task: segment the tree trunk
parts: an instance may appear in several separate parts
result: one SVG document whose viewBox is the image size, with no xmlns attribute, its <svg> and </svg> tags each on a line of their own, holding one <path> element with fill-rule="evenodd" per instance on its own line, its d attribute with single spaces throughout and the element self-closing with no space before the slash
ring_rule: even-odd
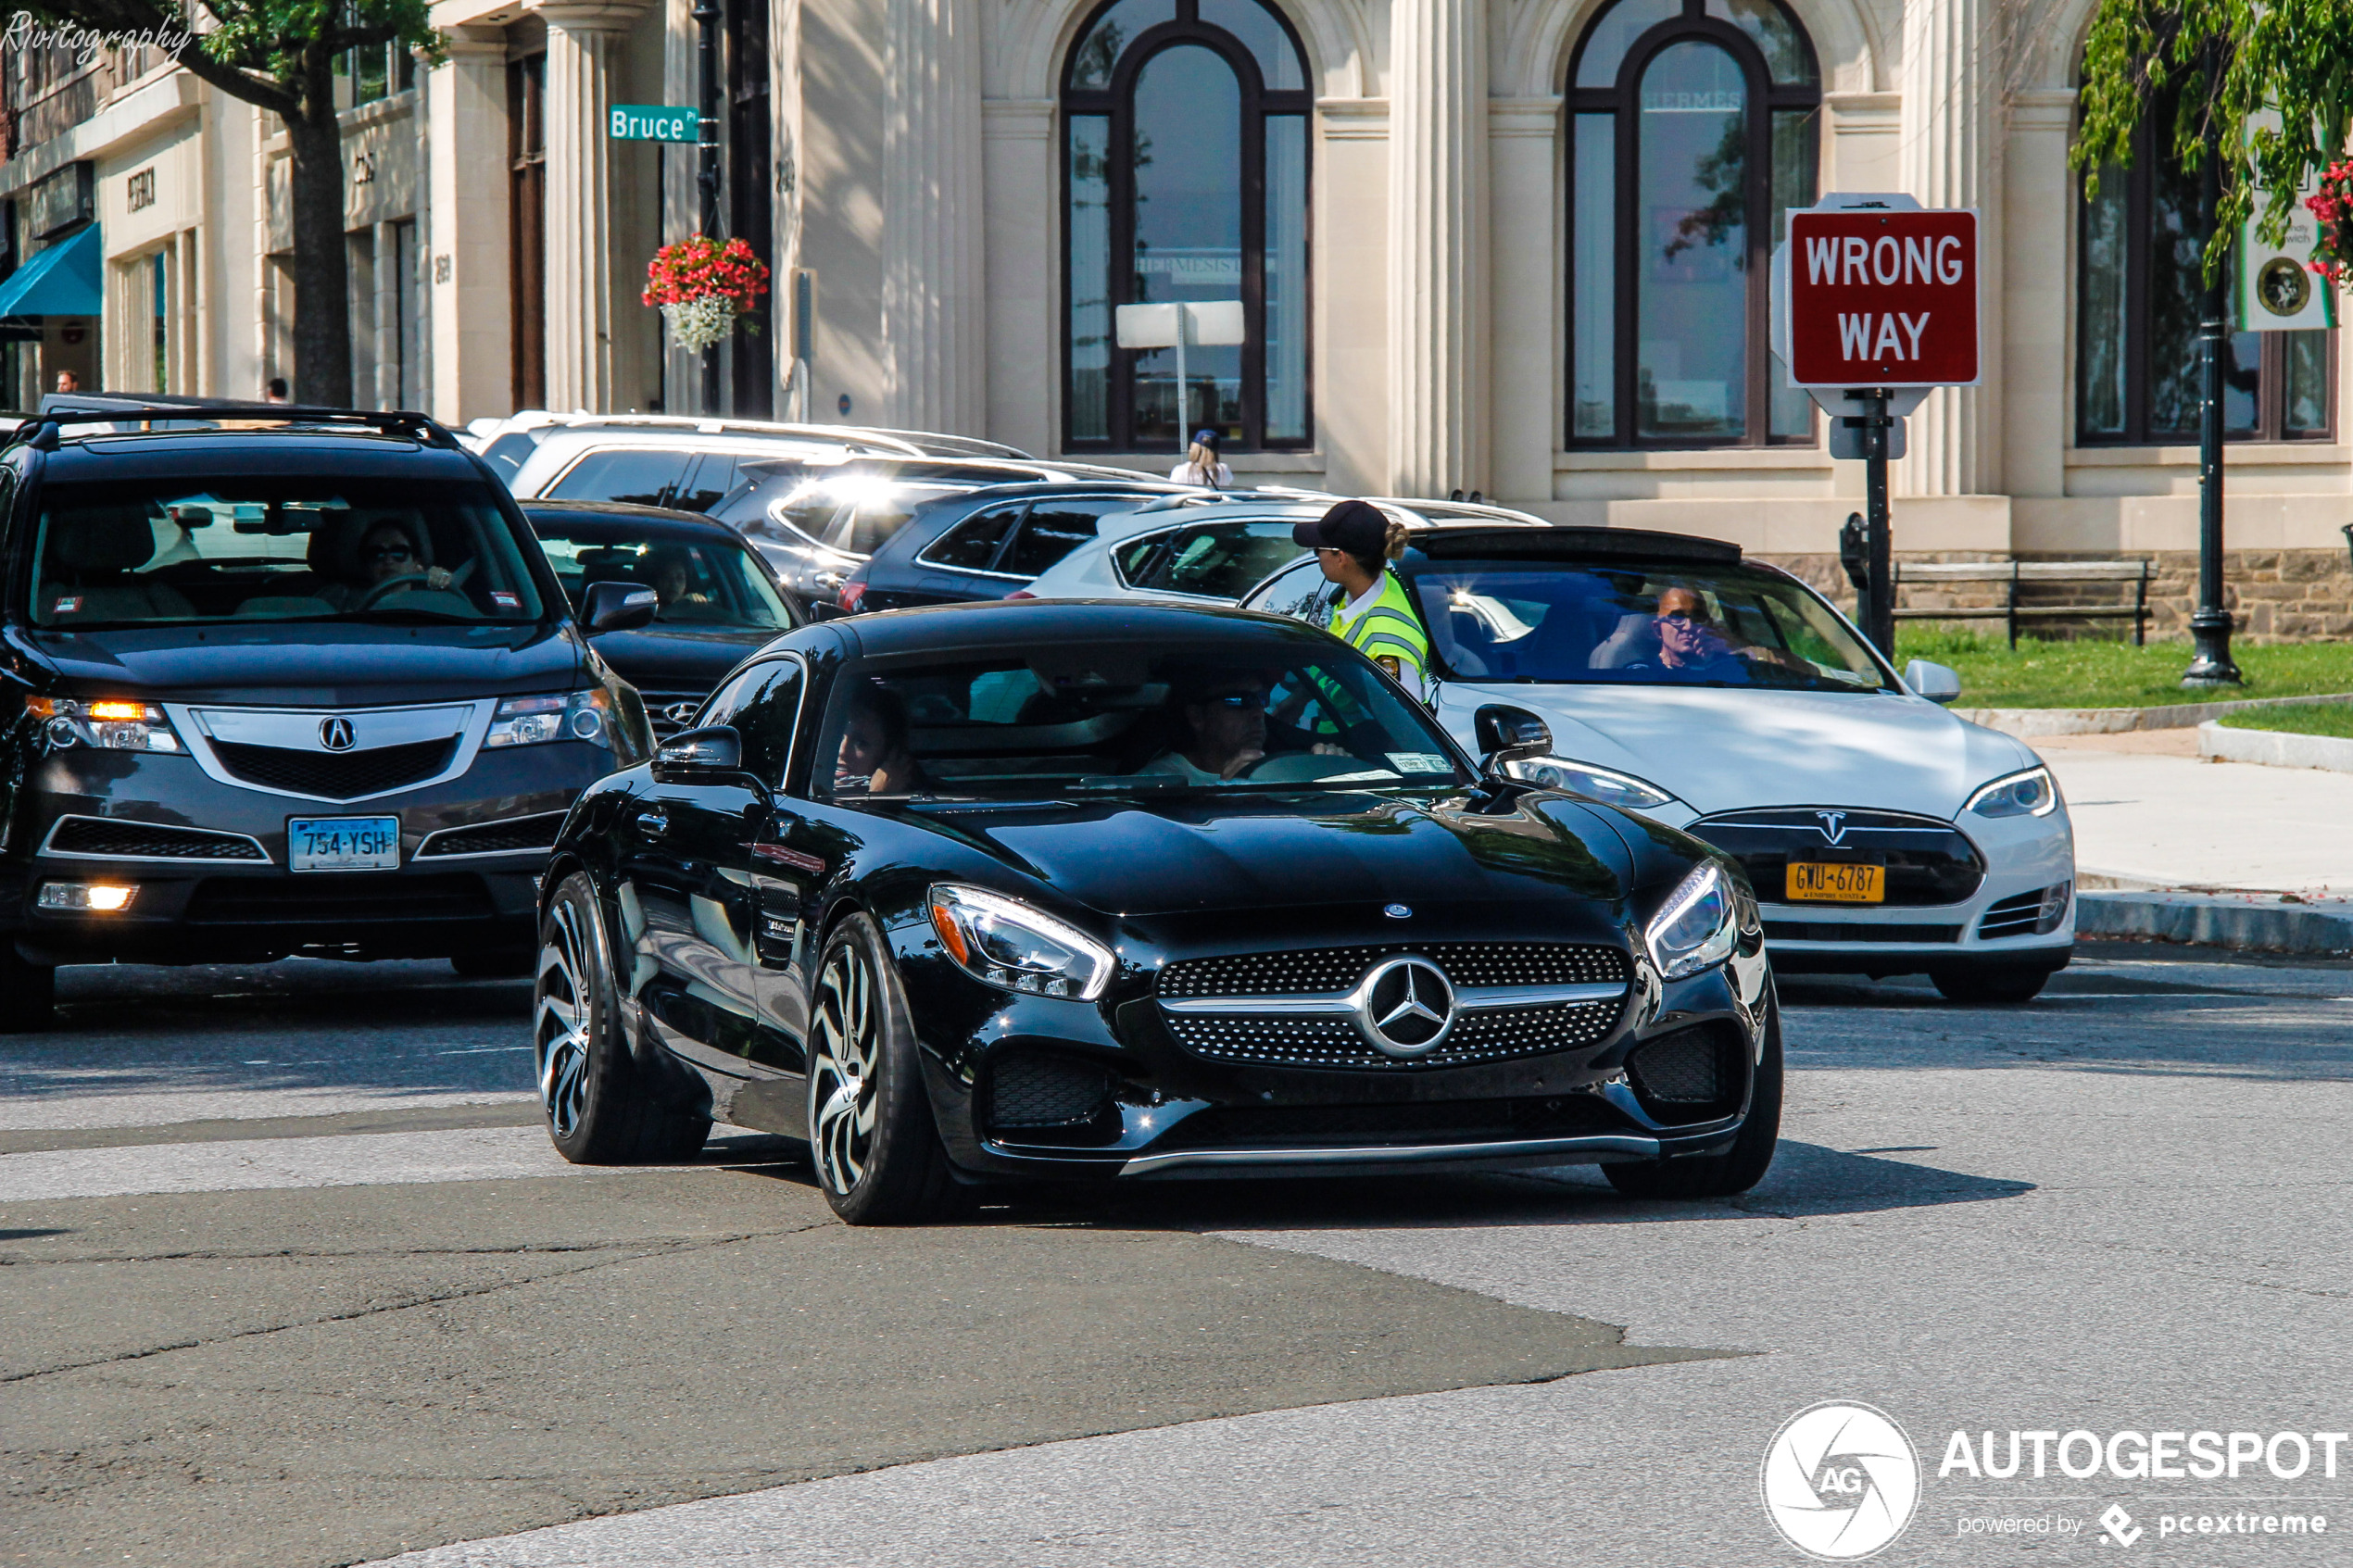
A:
<svg viewBox="0 0 2353 1568">
<path fill-rule="evenodd" d="M 294 400 L 301 405 L 351 407 L 352 384 L 347 246 L 345 234 L 344 172 L 330 62 L 321 55 L 303 93 L 303 112 L 284 119 L 292 152 L 290 188 L 294 286 Z"/>
</svg>

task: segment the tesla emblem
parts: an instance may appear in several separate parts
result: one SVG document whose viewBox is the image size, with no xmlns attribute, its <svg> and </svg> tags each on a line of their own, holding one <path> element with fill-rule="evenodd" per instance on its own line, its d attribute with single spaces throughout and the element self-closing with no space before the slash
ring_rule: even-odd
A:
<svg viewBox="0 0 2353 1568">
<path fill-rule="evenodd" d="M 1819 821 L 1821 832 L 1830 845 L 1836 846 L 1841 844 L 1845 831 L 1843 824 L 1847 812 L 1837 810 L 1818 810 L 1814 813 Z"/>
<path fill-rule="evenodd" d="M 1454 1010 L 1454 991 L 1443 972 L 1428 960 L 1404 956 L 1386 961 L 1370 971 L 1356 991 L 1358 1025 L 1370 1044 L 1388 1056 L 1408 1059 L 1422 1056 L 1436 1048 L 1451 1030 Z"/>
<path fill-rule="evenodd" d="M 347 718 L 331 717 L 321 721 L 319 727 L 320 742 L 323 749 L 332 752 L 342 752 L 351 750 L 355 744 L 354 727 Z"/>
</svg>

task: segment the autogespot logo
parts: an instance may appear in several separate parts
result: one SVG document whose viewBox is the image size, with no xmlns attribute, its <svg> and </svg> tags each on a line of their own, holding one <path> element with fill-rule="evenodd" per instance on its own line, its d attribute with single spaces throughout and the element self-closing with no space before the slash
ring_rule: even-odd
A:
<svg viewBox="0 0 2353 1568">
<path fill-rule="evenodd" d="M 1844 1562 L 1867 1558 L 1898 1539 L 1911 1521 L 1919 1498 L 1920 1472 L 1916 1450 L 1892 1418 L 1866 1404 L 1829 1400 L 1802 1411 L 1784 1424 L 1769 1444 L 1759 1474 L 1764 1505 L 1775 1527 L 1793 1547 L 1818 1559 Z"/>
</svg>

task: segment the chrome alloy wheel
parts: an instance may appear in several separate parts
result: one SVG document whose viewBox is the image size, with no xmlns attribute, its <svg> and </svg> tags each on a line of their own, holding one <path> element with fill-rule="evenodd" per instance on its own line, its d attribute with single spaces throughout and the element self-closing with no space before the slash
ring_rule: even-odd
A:
<svg viewBox="0 0 2353 1568">
<path fill-rule="evenodd" d="M 586 1106 L 590 1047 L 592 938 L 583 926 L 578 907 L 568 898 L 558 900 L 549 917 L 549 934 L 539 956 L 534 1021 L 535 1064 L 539 1091 L 555 1138 L 568 1139 L 576 1132 Z"/>
<path fill-rule="evenodd" d="M 853 945 L 843 945 L 831 954 L 820 981 L 811 1035 L 810 1089 L 812 1146 L 818 1173 L 828 1192 L 847 1196 L 862 1177 L 872 1149 L 877 1114 L 882 1021 L 876 978 L 864 955 Z"/>
</svg>

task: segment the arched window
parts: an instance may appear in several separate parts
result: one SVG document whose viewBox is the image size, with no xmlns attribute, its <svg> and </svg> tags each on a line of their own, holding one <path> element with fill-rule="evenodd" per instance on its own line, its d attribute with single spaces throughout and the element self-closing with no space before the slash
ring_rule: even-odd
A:
<svg viewBox="0 0 2353 1568">
<path fill-rule="evenodd" d="M 1177 451 L 1180 438 L 1203 426 L 1219 429 L 1231 449 L 1303 447 L 1312 440 L 1308 386 L 1308 117 L 1312 105 L 1302 51 L 1285 20 L 1256 0 L 1116 0 L 1093 17 L 1070 56 L 1063 75 L 1065 204 L 1064 444 L 1072 449 Z M 1189 346 L 1181 397 L 1173 349 L 1123 350 L 1114 345 L 1114 309 L 1123 304 L 1241 300 L 1246 341 L 1239 346 Z"/>
<path fill-rule="evenodd" d="M 1588 29 L 1570 69 L 1568 442 L 1572 446 L 1683 446 L 1812 442 L 1814 420 L 1806 395 L 1787 388 L 1768 349 L 1770 251 L 1783 237 L 1785 211 L 1815 201 L 1820 94 L 1815 53 L 1795 20 L 1773 0 L 1616 0 Z"/>
<path fill-rule="evenodd" d="M 2175 123 L 2170 98 L 2145 114 L 2131 166 L 2101 169 L 2097 197 L 2081 203 L 2077 438 L 2079 445 L 2184 444 L 2197 440 L 2203 391 L 2199 328 L 2204 299 L 2202 257 L 2207 232 L 2199 175 L 2159 153 L 2156 131 Z M 2232 440 L 2329 440 L 2332 433 L 2332 332 L 2319 329 L 2296 332 L 2233 332 L 2227 341 L 2224 407 L 2225 433 Z M 2237 307 L 2234 288 L 2228 290 L 2233 328 Z"/>
</svg>

